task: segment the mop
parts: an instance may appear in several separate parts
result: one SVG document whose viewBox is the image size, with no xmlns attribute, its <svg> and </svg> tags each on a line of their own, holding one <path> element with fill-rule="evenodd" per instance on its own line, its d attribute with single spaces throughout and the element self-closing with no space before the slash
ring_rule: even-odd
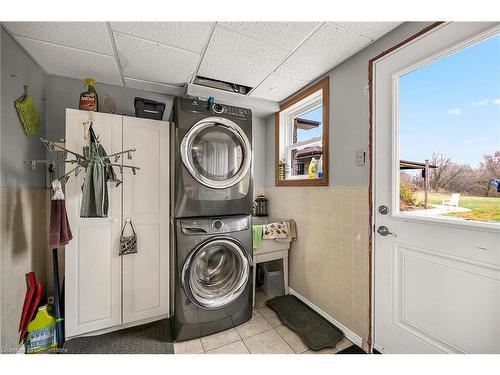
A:
<svg viewBox="0 0 500 375">
<path fill-rule="evenodd" d="M 72 238 L 72 235 L 67 216 L 65 204 L 65 197 L 59 180 L 53 180 L 52 185 L 54 192 L 51 203 L 50 237 L 49 242 L 50 247 L 52 247 L 54 280 L 54 298 L 56 321 L 56 340 L 58 348 L 62 348 L 64 341 L 64 329 L 61 305 L 61 297 L 59 283 L 59 273 L 58 256 L 57 249 L 66 245 L 67 245 Z"/>
</svg>

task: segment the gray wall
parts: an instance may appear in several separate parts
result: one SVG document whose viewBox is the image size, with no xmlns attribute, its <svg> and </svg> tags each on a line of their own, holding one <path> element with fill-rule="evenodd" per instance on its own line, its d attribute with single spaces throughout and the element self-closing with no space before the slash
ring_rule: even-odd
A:
<svg viewBox="0 0 500 375">
<path fill-rule="evenodd" d="M 68 108 L 78 109 L 80 93 L 85 90 L 83 79 L 81 80 L 58 76 L 48 75 L 46 79 L 46 119 L 47 125 L 46 136 L 48 139 L 55 140 L 65 137 L 65 109 Z M 134 102 L 134 97 L 141 97 L 166 103 L 166 107 L 163 120 L 168 120 L 170 115 L 174 96 L 152 93 L 140 90 L 98 83 L 97 82 L 96 87 L 100 101 L 102 101 L 105 95 L 110 95 L 115 99 L 116 105 L 116 113 L 133 116 L 135 115 Z"/>
<path fill-rule="evenodd" d="M 0 28 L 2 44 L 1 65 L 1 138 L 1 187 L 40 187 L 45 185 L 45 176 L 43 168 L 34 173 L 23 161 L 33 159 L 43 159 L 45 155 L 44 147 L 38 138 L 45 136 L 44 103 L 42 99 L 44 95 L 44 72 L 19 46 L 4 30 Z M 41 116 L 41 126 L 37 134 L 30 136 L 26 135 L 19 120 L 13 103 L 23 92 L 23 84 L 29 84 L 29 92 L 32 97 Z"/>
<path fill-rule="evenodd" d="M 421 30 L 431 23 L 408 22 L 397 28 L 327 73 L 330 78 L 330 162 L 330 185 L 341 186 L 368 186 L 369 165 L 361 167 L 355 165 L 355 153 L 359 150 L 368 150 L 368 97 L 367 93 L 368 73 L 368 63 L 370 59 Z M 270 116 L 266 120 L 266 186 L 274 186 L 274 158 L 274 116 Z"/>
<path fill-rule="evenodd" d="M 253 118 L 252 136 L 253 140 L 252 144 L 253 152 L 253 160 L 254 182 L 254 186 L 259 187 L 264 187 L 266 180 L 266 162 L 265 158 L 266 148 L 265 140 L 266 136 L 266 124 L 264 119 Z"/>
</svg>

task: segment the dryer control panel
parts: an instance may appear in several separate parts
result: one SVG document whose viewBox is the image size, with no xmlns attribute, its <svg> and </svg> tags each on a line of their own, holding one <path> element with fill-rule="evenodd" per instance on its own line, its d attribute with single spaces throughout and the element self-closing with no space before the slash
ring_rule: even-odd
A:
<svg viewBox="0 0 500 375">
<path fill-rule="evenodd" d="M 209 103 L 206 101 L 195 99 L 182 98 L 182 109 L 189 112 L 202 113 L 218 115 L 224 115 L 224 114 L 247 119 L 251 119 L 251 110 L 249 109 L 232 106 L 218 103 L 215 103 L 209 107 Z"/>
<path fill-rule="evenodd" d="M 241 216 L 219 217 L 195 219 L 184 219 L 180 221 L 181 230 L 183 235 L 195 235 L 218 234 L 231 233 L 246 230 L 250 227 L 251 216 Z"/>
</svg>

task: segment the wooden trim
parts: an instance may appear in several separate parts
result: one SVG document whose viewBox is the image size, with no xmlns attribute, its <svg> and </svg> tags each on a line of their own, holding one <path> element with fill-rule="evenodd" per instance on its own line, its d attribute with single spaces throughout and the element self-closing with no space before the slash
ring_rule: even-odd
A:
<svg viewBox="0 0 500 375">
<path fill-rule="evenodd" d="M 373 240 L 374 226 L 373 217 L 374 213 L 373 208 L 373 186 L 372 182 L 374 165 L 373 164 L 374 157 L 373 152 L 373 95 L 373 66 L 375 62 L 390 53 L 398 49 L 439 26 L 445 22 L 439 21 L 432 24 L 426 27 L 417 33 L 411 36 L 399 43 L 384 51 L 370 60 L 368 64 L 369 108 L 369 143 L 368 147 L 369 151 L 369 185 L 368 190 L 369 212 L 369 227 L 370 229 L 368 242 L 369 276 L 369 327 L 367 343 L 370 350 L 373 350 L 373 339 L 372 335 L 373 327 L 372 315 L 373 309 L 373 284 L 372 280 L 373 276 L 373 266 L 372 268 L 374 254 L 373 249 Z"/>
<path fill-rule="evenodd" d="M 329 104 L 330 100 L 329 91 L 329 75 L 322 79 L 297 94 L 280 105 L 280 111 L 275 113 L 275 186 L 329 186 L 329 121 L 330 115 Z M 280 133 L 279 118 L 280 112 L 309 96 L 318 90 L 322 90 L 322 110 L 323 122 L 322 126 L 323 158 L 323 178 L 319 179 L 279 180 L 279 145 Z"/>
</svg>

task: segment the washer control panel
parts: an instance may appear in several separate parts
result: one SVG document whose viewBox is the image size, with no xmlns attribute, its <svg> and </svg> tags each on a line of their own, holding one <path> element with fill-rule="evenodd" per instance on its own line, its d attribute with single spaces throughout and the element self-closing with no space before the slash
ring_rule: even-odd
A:
<svg viewBox="0 0 500 375">
<path fill-rule="evenodd" d="M 218 115 L 222 114 L 229 115 L 242 118 L 251 119 L 251 110 L 249 109 L 232 106 L 219 103 L 214 103 L 210 108 L 207 101 L 195 99 L 182 98 L 182 109 L 185 111 L 191 112 L 213 114 Z"/>
<path fill-rule="evenodd" d="M 251 216 L 237 216 L 214 218 L 192 219 L 184 219 L 180 221 L 181 230 L 183 235 L 196 235 L 219 234 L 242 231 L 248 229 L 251 224 Z"/>
</svg>

